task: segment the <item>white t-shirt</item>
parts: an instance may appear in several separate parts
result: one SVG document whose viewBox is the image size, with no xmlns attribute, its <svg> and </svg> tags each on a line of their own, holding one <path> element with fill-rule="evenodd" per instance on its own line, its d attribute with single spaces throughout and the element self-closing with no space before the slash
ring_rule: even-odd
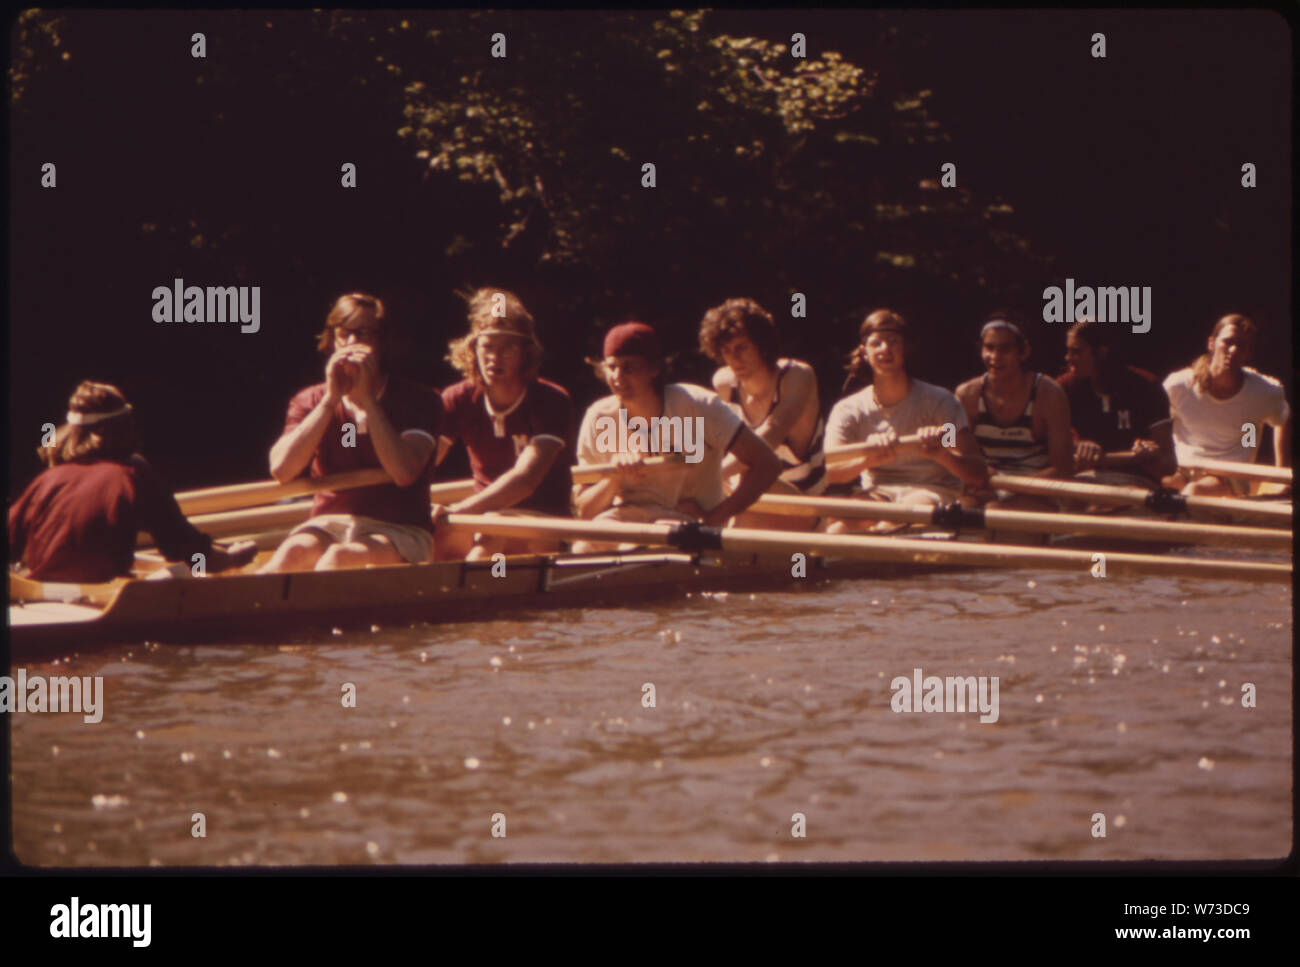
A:
<svg viewBox="0 0 1300 967">
<path fill-rule="evenodd" d="M 668 384 L 664 389 L 664 418 L 670 422 L 671 432 L 650 433 L 650 455 L 658 454 L 660 443 L 667 452 L 672 452 L 671 444 L 680 442 L 686 451 L 703 446 L 699 463 L 686 463 L 680 471 L 649 473 L 641 483 L 624 485 L 618 503 L 672 510 L 682 498 L 693 498 L 706 512 L 716 507 L 725 498 L 720 467 L 727 451 L 744 422 L 714 392 L 690 384 Z M 577 455 L 580 466 L 610 462 L 616 454 L 632 449 L 634 433 L 627 433 L 625 450 L 619 451 L 616 427 L 619 420 L 620 401 L 611 395 L 594 402 L 585 413 L 578 435 Z"/>
<path fill-rule="evenodd" d="M 891 426 L 899 437 L 914 433 L 924 427 L 952 423 L 959 430 L 968 426 L 964 409 L 953 393 L 940 387 L 913 378 L 907 395 L 893 406 L 884 406 L 878 401 L 873 384 L 837 402 L 832 409 L 827 425 L 825 443 L 827 448 L 864 442 L 870 434 L 883 432 Z M 935 485 L 961 489 L 961 481 L 935 461 L 920 456 L 915 452 L 904 454 L 889 462 L 862 472 L 860 480 L 863 489 L 881 485 Z"/>
<path fill-rule="evenodd" d="M 1206 392 L 1198 391 L 1193 384 L 1193 369 L 1189 367 L 1169 375 L 1163 384 L 1170 402 L 1176 456 L 1179 464 L 1199 458 L 1254 463 L 1259 453 L 1259 439 L 1264 423 L 1280 428 L 1290 416 L 1282 383 L 1247 367 L 1243 368 L 1244 383 L 1240 391 L 1229 399 L 1219 399 Z M 1247 432 L 1242 426 L 1248 423 L 1255 425 L 1256 447 L 1245 447 L 1242 441 Z"/>
</svg>

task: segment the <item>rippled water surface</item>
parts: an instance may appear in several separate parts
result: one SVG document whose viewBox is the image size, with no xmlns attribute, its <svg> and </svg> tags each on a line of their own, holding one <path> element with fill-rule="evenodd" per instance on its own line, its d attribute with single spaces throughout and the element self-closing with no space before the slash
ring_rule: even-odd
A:
<svg viewBox="0 0 1300 967">
<path fill-rule="evenodd" d="M 11 715 L 15 851 L 27 864 L 113 866 L 558 862 L 1209 859 L 1279 857 L 1291 850 L 1292 604 L 1289 586 L 1179 579 L 1094 579 L 1015 570 L 837 582 L 801 591 L 701 595 L 621 610 L 530 611 L 489 622 L 376 628 L 368 633 L 252 645 L 120 646 L 26 666 L 29 675 L 103 675 L 104 721 L 85 725 L 78 714 Z M 999 677 L 999 721 L 981 725 L 978 713 L 893 712 L 891 681 L 920 667 L 925 675 Z M 356 685 L 356 708 L 341 706 L 343 683 Z M 1256 708 L 1241 706 L 1245 682 L 1257 689 Z M 1097 812 L 1106 815 L 1106 837 L 1092 836 Z M 647 683 L 654 685 L 655 708 L 642 706 Z M 191 835 L 201 811 L 207 836 Z M 806 836 L 791 835 L 799 812 Z"/>
</svg>

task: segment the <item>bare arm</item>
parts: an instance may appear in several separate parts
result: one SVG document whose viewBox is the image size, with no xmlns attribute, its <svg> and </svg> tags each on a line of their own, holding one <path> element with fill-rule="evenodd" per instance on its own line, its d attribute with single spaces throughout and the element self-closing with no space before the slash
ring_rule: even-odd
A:
<svg viewBox="0 0 1300 967">
<path fill-rule="evenodd" d="M 1068 477 L 1074 473 L 1074 448 L 1071 427 L 1068 397 L 1056 382 L 1045 377 L 1041 381 L 1038 397 L 1039 409 L 1047 426 L 1049 465 L 1033 475 L 1042 476 Z"/>
<path fill-rule="evenodd" d="M 746 426 L 742 425 L 728 450 L 734 454 L 745 467 L 735 491 L 709 512 L 703 519 L 703 523 L 713 526 L 719 526 L 754 503 L 779 477 L 782 467 L 779 459 L 768 445 Z"/>
<path fill-rule="evenodd" d="M 575 485 L 574 496 L 574 506 L 578 517 L 586 519 L 593 518 L 611 506 L 615 498 L 621 494 L 624 480 L 631 482 L 643 480 L 648 472 L 642 465 L 644 455 L 635 453 L 613 453 L 611 462 L 618 468 L 616 472 L 595 483 L 582 487 Z"/>
<path fill-rule="evenodd" d="M 286 483 L 297 478 L 310 464 L 326 431 L 332 422 L 334 408 L 338 398 L 331 399 L 328 392 L 301 423 L 281 436 L 271 448 L 269 459 L 271 475 L 280 483 Z"/>
<path fill-rule="evenodd" d="M 1275 465 L 1279 467 L 1291 467 L 1291 437 L 1292 421 L 1289 415 L 1282 426 L 1273 426 L 1273 440 L 1275 455 Z"/>
<path fill-rule="evenodd" d="M 591 519 L 610 507 L 621 490 L 619 478 L 615 475 L 603 479 L 594 484 L 583 487 L 575 487 L 574 505 L 578 518 Z"/>
<path fill-rule="evenodd" d="M 384 470 L 392 477 L 395 484 L 400 487 L 410 486 L 418 480 L 434 451 L 434 444 L 428 436 L 422 433 L 408 432 L 399 434 L 382 408 L 372 399 L 369 406 L 361 406 L 367 418 L 371 439 L 377 456 Z"/>
<path fill-rule="evenodd" d="M 347 350 L 356 366 L 354 382 L 347 395 L 365 415 L 374 449 L 382 467 L 399 487 L 409 486 L 417 481 L 434 453 L 435 441 L 424 433 L 408 431 L 400 434 L 376 399 L 374 390 L 379 378 L 377 358 L 369 347 L 355 346 Z"/>
<path fill-rule="evenodd" d="M 307 416 L 293 429 L 285 433 L 272 447 L 269 460 L 271 475 L 280 483 L 286 483 L 296 478 L 307 468 L 314 456 L 321 440 L 332 421 L 332 414 L 342 396 L 353 388 L 354 377 L 347 364 L 353 357 L 352 350 L 344 349 L 332 354 L 325 366 L 326 394 Z"/>
<path fill-rule="evenodd" d="M 921 437 L 920 449 L 925 456 L 944 467 L 964 484 L 978 488 L 986 485 L 988 477 L 987 465 L 971 430 L 966 426 L 957 431 L 954 450 L 939 445 L 946 428 L 939 426 L 920 428 L 917 435 Z"/>
<path fill-rule="evenodd" d="M 453 441 L 448 437 L 440 435 L 438 441 L 435 460 L 435 466 L 439 466 L 443 462 L 453 445 Z"/>
<path fill-rule="evenodd" d="M 810 368 L 799 365 L 787 370 L 780 385 L 780 400 L 759 426 L 753 429 L 756 435 L 774 449 L 787 440 L 793 428 L 804 414 L 810 402 L 815 408 L 818 404 L 816 376 Z M 734 453 L 729 453 L 722 466 L 724 477 L 738 472 L 740 462 Z M 715 375 L 715 387 L 720 382 Z"/>
<path fill-rule="evenodd" d="M 453 513 L 475 514 L 512 507 L 529 497 L 541 483 L 563 450 L 564 445 L 560 440 L 546 437 L 532 439 L 519 455 L 515 465 L 483 490 L 464 500 L 457 502 L 447 509 Z"/>
</svg>

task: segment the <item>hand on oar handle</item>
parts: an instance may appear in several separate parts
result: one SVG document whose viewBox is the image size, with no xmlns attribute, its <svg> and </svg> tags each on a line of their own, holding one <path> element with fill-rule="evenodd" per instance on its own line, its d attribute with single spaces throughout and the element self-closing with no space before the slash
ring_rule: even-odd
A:
<svg viewBox="0 0 1300 967">
<path fill-rule="evenodd" d="M 624 482 L 637 483 L 645 480 L 647 476 L 647 468 L 645 464 L 645 456 L 637 451 L 632 453 L 622 453 L 615 455 L 612 461 L 615 469 L 613 477 L 620 485 Z"/>
<path fill-rule="evenodd" d="M 1074 466 L 1076 471 L 1082 471 L 1094 468 L 1102 459 L 1104 452 L 1101 446 L 1093 440 L 1081 440 L 1076 443 L 1074 451 Z"/>
<path fill-rule="evenodd" d="M 213 573 L 244 567 L 253 560 L 257 552 L 257 543 L 252 540 L 245 540 L 236 542 L 225 547 L 214 543 L 207 569 Z"/>
<path fill-rule="evenodd" d="M 580 464 L 571 468 L 574 483 L 583 485 L 595 483 L 603 479 L 616 476 L 621 479 L 642 479 L 648 474 L 678 470 L 682 468 L 684 461 L 682 454 L 673 454 L 658 456 L 646 456 L 640 453 L 631 454 L 614 454 L 611 462 L 600 464 Z"/>
</svg>

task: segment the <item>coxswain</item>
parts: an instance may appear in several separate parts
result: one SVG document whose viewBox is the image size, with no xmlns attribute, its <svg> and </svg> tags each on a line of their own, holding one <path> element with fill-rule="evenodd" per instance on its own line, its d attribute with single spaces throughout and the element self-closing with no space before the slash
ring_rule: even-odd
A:
<svg viewBox="0 0 1300 967">
<path fill-rule="evenodd" d="M 247 565 L 257 550 L 251 540 L 221 547 L 187 521 L 170 489 L 138 452 L 140 439 L 132 408 L 117 387 L 83 380 L 69 400 L 65 423 L 56 430 L 50 445 L 38 448 L 38 455 L 49 466 L 34 479 L 8 511 L 9 562 L 19 564 L 18 573 L 37 581 L 98 584 L 131 573 L 139 531 L 147 531 L 166 560 L 182 563 L 192 574 L 214 573 Z"/>
</svg>

